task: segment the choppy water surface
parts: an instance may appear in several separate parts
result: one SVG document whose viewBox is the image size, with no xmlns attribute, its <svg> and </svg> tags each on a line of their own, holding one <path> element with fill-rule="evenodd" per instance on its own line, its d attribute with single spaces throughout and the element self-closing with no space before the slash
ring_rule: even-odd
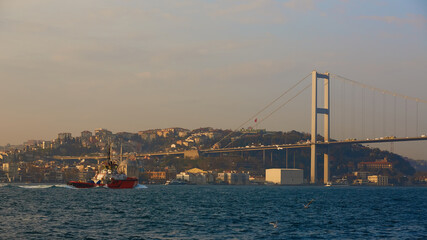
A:
<svg viewBox="0 0 427 240">
<path fill-rule="evenodd" d="M 427 239 L 427 188 L 333 187 L 288 187 L 266 186 L 150 186 L 144 188 L 128 190 L 98 189 L 71 189 L 63 185 L 54 186 L 48 185 L 0 185 L 0 239 L 185 239 L 376 239 Z M 307 210 L 302 206 L 311 199 L 316 199 Z M 278 222 L 277 229 L 270 222 Z"/>
</svg>

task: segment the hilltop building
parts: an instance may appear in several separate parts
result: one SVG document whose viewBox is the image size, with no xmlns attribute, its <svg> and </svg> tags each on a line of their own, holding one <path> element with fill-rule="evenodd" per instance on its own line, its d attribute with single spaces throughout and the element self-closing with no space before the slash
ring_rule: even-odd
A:
<svg viewBox="0 0 427 240">
<path fill-rule="evenodd" d="M 81 134 L 81 139 L 90 139 L 88 138 L 92 137 L 92 132 L 85 130 L 87 131 L 82 131 Z"/>
<path fill-rule="evenodd" d="M 62 141 L 66 141 L 71 139 L 72 138 L 72 134 L 70 133 L 59 133 L 58 136 L 58 140 Z"/>
<path fill-rule="evenodd" d="M 96 138 L 101 141 L 105 142 L 112 136 L 112 132 L 106 129 L 100 128 L 94 130 Z"/>
<path fill-rule="evenodd" d="M 358 168 L 360 169 L 373 170 L 388 169 L 392 169 L 393 167 L 392 163 L 390 162 L 385 158 L 383 159 L 381 159 L 374 162 L 361 162 L 358 164 Z"/>
</svg>

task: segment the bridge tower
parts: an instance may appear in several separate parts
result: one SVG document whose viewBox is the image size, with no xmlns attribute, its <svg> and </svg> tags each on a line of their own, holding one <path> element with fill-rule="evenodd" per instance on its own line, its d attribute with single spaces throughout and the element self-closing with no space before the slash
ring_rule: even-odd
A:
<svg viewBox="0 0 427 240">
<path fill-rule="evenodd" d="M 330 96 L 329 73 L 320 74 L 316 71 L 312 71 L 312 95 L 311 128 L 311 172 L 310 183 L 315 184 L 317 180 L 316 173 L 317 160 L 316 155 L 316 147 L 317 125 L 317 114 L 324 114 L 324 141 L 329 143 L 330 131 Z M 324 104 L 323 108 L 318 108 L 317 93 L 317 83 L 318 79 L 324 79 Z M 329 145 L 328 149 L 324 156 L 324 183 L 329 182 Z"/>
</svg>

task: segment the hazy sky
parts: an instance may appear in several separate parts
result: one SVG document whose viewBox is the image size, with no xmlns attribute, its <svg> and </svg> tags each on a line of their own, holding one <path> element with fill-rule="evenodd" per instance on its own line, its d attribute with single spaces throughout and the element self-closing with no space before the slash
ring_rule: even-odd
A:
<svg viewBox="0 0 427 240">
<path fill-rule="evenodd" d="M 29 139 L 54 139 L 59 132 L 70 132 L 75 136 L 85 129 L 106 128 L 114 132 L 123 131 L 135 132 L 153 128 L 180 127 L 192 129 L 208 126 L 226 129 L 234 129 L 296 82 L 314 70 L 333 73 L 384 89 L 427 100 L 427 1 L 324 1 L 296 0 L 285 1 L 263 0 L 222 1 L 206 0 L 157 1 L 105 0 L 93 1 L 81 0 L 65 1 L 43 0 L 0 0 L 0 96 L 1 108 L 0 145 L 21 143 Z M 259 128 L 285 131 L 294 130 L 309 132 L 309 90 L 260 124 Z M 426 141 L 415 145 L 395 144 L 396 151 L 411 157 L 427 159 Z M 427 133 L 427 106 L 419 105 L 419 133 Z M 350 129 L 360 135 L 361 125 L 353 122 L 351 127 L 339 126 L 344 121 L 336 120 L 333 129 L 345 129 L 349 135 Z M 413 115 L 407 125 L 414 125 Z M 344 90 L 337 84 L 333 90 Z M 401 115 L 398 126 L 403 124 Z"/>
</svg>

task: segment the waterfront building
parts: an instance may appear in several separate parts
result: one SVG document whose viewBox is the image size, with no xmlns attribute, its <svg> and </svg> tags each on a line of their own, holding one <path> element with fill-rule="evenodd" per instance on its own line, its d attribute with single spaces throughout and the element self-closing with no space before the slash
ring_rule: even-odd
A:
<svg viewBox="0 0 427 240">
<path fill-rule="evenodd" d="M 63 181 L 66 182 L 70 181 L 74 181 L 78 180 L 79 176 L 79 170 L 75 167 L 74 167 L 67 166 L 62 169 L 63 175 Z"/>
<path fill-rule="evenodd" d="M 190 183 L 195 183 L 196 179 L 195 181 L 195 175 L 191 173 L 184 172 L 180 172 L 182 173 L 177 174 L 176 179 L 179 180 Z"/>
<path fill-rule="evenodd" d="M 369 183 L 372 183 L 376 185 L 384 186 L 388 185 L 388 176 L 376 175 L 371 175 L 373 176 L 368 176 L 368 179 Z"/>
<path fill-rule="evenodd" d="M 144 181 L 146 180 L 146 181 L 154 183 L 164 183 L 168 180 L 175 179 L 177 175 L 176 173 L 176 169 L 173 167 L 165 167 L 164 170 L 150 171 L 140 171 L 140 179 Z"/>
<path fill-rule="evenodd" d="M 249 184 L 249 174 L 247 173 L 226 172 L 225 172 L 221 173 L 218 173 L 217 180 L 217 182 L 221 183 L 225 183 L 231 185 L 244 185 Z"/>
<path fill-rule="evenodd" d="M 13 182 L 17 180 L 18 176 L 18 165 L 14 162 L 6 162 L 8 163 L 3 163 L 2 167 L 6 177 L 8 181 L 9 182 Z"/>
<path fill-rule="evenodd" d="M 358 172 L 353 172 L 354 176 L 355 176 L 359 179 L 363 179 L 361 180 L 366 181 L 368 180 L 368 176 L 372 173 L 363 171 L 356 171 Z"/>
<path fill-rule="evenodd" d="M 179 180 L 187 182 L 191 184 L 195 184 L 202 185 L 210 183 L 214 183 L 215 179 L 213 173 L 202 170 L 197 168 L 192 168 L 194 169 L 187 170 L 186 172 L 182 172 L 176 175 L 176 179 Z"/>
<path fill-rule="evenodd" d="M 127 160 L 122 161 L 119 165 L 117 170 L 119 173 L 123 173 L 127 175 L 129 177 L 134 177 L 138 178 L 139 176 L 139 170 L 137 162 L 134 160 L 127 159 Z"/>
<path fill-rule="evenodd" d="M 8 178 L 7 177 L 5 172 L 1 169 L 0 170 L 0 182 L 9 182 Z"/>
<path fill-rule="evenodd" d="M 81 181 L 85 182 L 90 180 L 94 177 L 96 173 L 94 168 L 90 167 L 88 167 L 83 170 L 84 171 L 79 171 L 78 176 L 78 180 Z"/>
<path fill-rule="evenodd" d="M 359 179 L 360 178 L 356 179 L 353 181 L 354 186 L 355 185 L 364 185 L 368 183 L 368 181 L 367 180 Z"/>
<path fill-rule="evenodd" d="M 161 181 L 166 181 L 166 172 L 164 171 L 148 171 L 144 173 L 147 175 L 148 180 Z"/>
<path fill-rule="evenodd" d="M 44 168 L 44 177 L 43 182 L 47 182 L 54 183 L 63 182 L 64 180 L 64 173 L 59 168 L 55 167 Z"/>
<path fill-rule="evenodd" d="M 303 170 L 301 169 L 278 168 L 273 168 L 275 169 L 266 169 L 266 182 L 283 185 L 299 185 L 303 184 Z"/>
<path fill-rule="evenodd" d="M 165 167 L 166 179 L 167 180 L 175 179 L 176 177 L 177 171 L 176 173 L 176 168 L 172 166 L 173 167 Z"/>
</svg>

